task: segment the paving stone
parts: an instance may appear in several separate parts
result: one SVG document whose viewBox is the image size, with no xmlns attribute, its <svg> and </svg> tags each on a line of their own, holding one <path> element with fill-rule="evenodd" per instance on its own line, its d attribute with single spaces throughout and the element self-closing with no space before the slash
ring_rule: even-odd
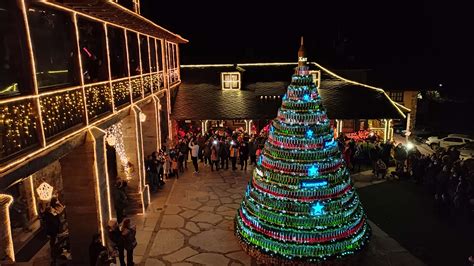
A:
<svg viewBox="0 0 474 266">
<path fill-rule="evenodd" d="M 215 191 L 216 195 L 218 195 L 220 197 L 229 197 L 231 194 L 227 192 L 223 191 Z"/>
<path fill-rule="evenodd" d="M 233 235 L 233 231 L 219 229 L 213 229 L 202 232 L 193 236 L 189 239 L 189 243 L 194 246 L 203 249 L 207 251 L 224 253 L 241 250 L 240 246 L 236 240 Z"/>
<path fill-rule="evenodd" d="M 197 222 L 203 222 L 207 223 L 216 224 L 222 220 L 222 216 L 212 213 L 206 212 L 202 212 L 192 218 L 191 220 Z"/>
<path fill-rule="evenodd" d="M 181 216 L 177 215 L 164 215 L 160 227 L 163 228 L 180 228 L 184 227 L 184 220 Z"/>
<path fill-rule="evenodd" d="M 227 230 L 231 230 L 231 232 L 234 228 L 234 223 L 233 219 L 228 219 L 230 220 L 224 220 L 216 226 L 219 228 L 220 228 Z"/>
<path fill-rule="evenodd" d="M 185 211 L 181 213 L 180 212 L 180 216 L 181 216 L 188 219 L 194 216 L 199 213 L 198 211 L 194 210 L 187 210 Z"/>
<path fill-rule="evenodd" d="M 181 263 L 176 263 L 170 264 L 173 266 L 193 266 L 193 264 L 191 263 L 183 262 L 179 262 Z"/>
<path fill-rule="evenodd" d="M 220 198 L 220 201 L 224 204 L 229 203 L 233 203 L 233 199 L 229 197 L 224 197 Z"/>
<path fill-rule="evenodd" d="M 233 203 L 235 204 L 223 204 L 223 206 L 237 210 L 235 209 L 238 209 L 240 206 L 240 204 Z"/>
<path fill-rule="evenodd" d="M 228 265 L 228 264 L 230 260 L 222 255 L 213 253 L 201 253 L 199 254 L 194 256 L 187 259 L 185 260 L 191 262 L 198 263 L 204 265 L 211 265 L 215 266 L 220 265 Z"/>
<path fill-rule="evenodd" d="M 145 266 L 164 266 L 167 265 L 163 262 L 157 259 L 152 258 L 148 258 L 145 263 Z M 135 261 L 136 264 L 139 262 Z"/>
<path fill-rule="evenodd" d="M 181 208 L 177 207 L 179 206 L 173 205 L 167 205 L 166 210 L 165 208 L 164 214 L 179 214 L 177 213 L 181 212 Z"/>
<path fill-rule="evenodd" d="M 203 197 L 201 197 L 197 198 L 198 201 L 202 203 L 204 203 L 208 201 L 209 201 L 209 197 L 207 196 Z"/>
<path fill-rule="evenodd" d="M 196 233 L 200 232 L 201 231 L 199 227 L 195 224 L 197 223 L 191 222 L 187 222 L 185 228 L 190 231 Z"/>
<path fill-rule="evenodd" d="M 218 200 L 211 200 L 207 202 L 206 205 L 211 207 L 215 207 L 221 205 L 220 201 Z"/>
<path fill-rule="evenodd" d="M 230 258 L 231 258 L 240 262 L 244 265 L 250 265 L 251 263 L 251 257 L 244 252 L 242 251 L 236 251 L 238 252 L 233 252 L 225 255 Z"/>
<path fill-rule="evenodd" d="M 204 206 L 198 209 L 201 211 L 210 212 L 212 212 L 214 211 L 214 207 L 206 206 Z"/>
<path fill-rule="evenodd" d="M 216 212 L 220 212 L 231 211 L 231 210 L 233 211 L 234 209 L 224 206 L 219 206 L 218 208 L 217 206 Z"/>
<path fill-rule="evenodd" d="M 183 234 L 176 230 L 160 230 L 156 235 L 152 246 L 150 252 L 150 256 L 156 256 L 170 253 L 175 251 L 181 248 L 184 244 L 184 238 Z"/>
<path fill-rule="evenodd" d="M 225 216 L 229 216 L 233 217 L 235 216 L 237 212 L 235 210 L 231 210 L 229 211 L 221 212 L 218 214 Z"/>
<path fill-rule="evenodd" d="M 204 223 L 198 223 L 196 224 L 200 227 L 199 228 L 206 230 L 214 227 L 213 226 L 212 224 Z"/>
<path fill-rule="evenodd" d="M 164 256 L 163 257 L 164 260 L 171 262 L 180 262 L 188 258 L 197 254 L 199 252 L 189 247 L 185 247 L 185 248 L 179 250 L 171 254 Z"/>
<path fill-rule="evenodd" d="M 243 198 L 243 194 L 234 194 L 230 196 L 232 199 L 242 199 Z"/>
<path fill-rule="evenodd" d="M 244 265 L 244 264 L 236 262 L 231 262 L 230 266 L 240 266 Z"/>
<path fill-rule="evenodd" d="M 220 198 L 216 195 L 210 195 L 209 199 L 210 198 L 212 200 L 218 199 Z"/>
<path fill-rule="evenodd" d="M 193 233 L 185 229 L 179 228 L 178 230 L 186 236 L 191 236 L 192 234 Z"/>
<path fill-rule="evenodd" d="M 184 201 L 179 205 L 181 206 L 189 209 L 193 209 L 193 210 L 197 209 L 202 206 L 202 204 L 196 201 Z"/>
</svg>

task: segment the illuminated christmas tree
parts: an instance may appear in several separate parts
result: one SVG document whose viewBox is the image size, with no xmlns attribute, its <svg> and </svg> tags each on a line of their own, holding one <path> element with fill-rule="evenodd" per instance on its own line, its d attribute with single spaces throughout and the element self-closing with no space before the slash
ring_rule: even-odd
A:
<svg viewBox="0 0 474 266">
<path fill-rule="evenodd" d="M 330 123 L 307 65 L 302 39 L 298 54 L 298 65 L 285 95 L 280 109 L 269 130 L 269 136 L 245 193 L 244 199 L 236 217 L 235 226 L 236 234 L 244 250 L 259 261 L 268 264 L 303 264 L 332 265 L 356 263 L 361 252 L 368 243 L 370 236 L 370 229 L 363 209 L 337 145 Z"/>
</svg>

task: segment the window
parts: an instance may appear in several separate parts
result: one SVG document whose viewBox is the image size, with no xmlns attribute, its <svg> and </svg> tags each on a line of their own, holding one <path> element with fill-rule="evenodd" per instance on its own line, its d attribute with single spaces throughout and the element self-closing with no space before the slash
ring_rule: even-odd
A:
<svg viewBox="0 0 474 266">
<path fill-rule="evenodd" d="M 108 74 L 105 46 L 105 36 L 103 24 L 85 19 L 79 17 L 78 22 L 80 46 L 80 50 L 82 61 L 82 75 L 86 84 L 101 81 L 108 80 Z"/>
<path fill-rule="evenodd" d="M 238 72 L 223 72 L 222 74 L 221 72 L 222 89 L 240 89 L 240 73 Z"/>
<path fill-rule="evenodd" d="M 22 60 L 27 53 L 24 46 L 25 40 L 21 37 L 27 35 L 20 30 L 21 23 L 21 14 L 18 10 L 15 0 L 2 0 L 0 3 L 0 97 L 6 97 L 16 95 L 25 89 L 24 78 L 25 71 L 23 69 Z"/>
<path fill-rule="evenodd" d="M 312 76 L 313 77 L 313 81 L 318 88 L 320 84 L 320 71 L 318 70 L 313 70 L 309 72 Z"/>
<path fill-rule="evenodd" d="M 148 39 L 146 36 L 140 35 L 140 51 L 142 68 L 142 72 L 144 73 L 148 73 L 150 72 L 149 63 L 148 43 Z"/>
<path fill-rule="evenodd" d="M 36 65 L 36 74 L 38 86 L 40 90 L 46 90 L 56 88 L 78 85 L 78 67 L 73 23 L 70 15 L 64 12 L 42 6 L 32 5 L 28 10 L 29 24 Z"/>
<path fill-rule="evenodd" d="M 126 56 L 124 30 L 114 27 L 108 26 L 107 30 L 109 49 L 111 72 L 112 79 L 116 79 L 128 76 L 128 72 L 126 62 Z"/>
<path fill-rule="evenodd" d="M 162 57 L 163 59 L 162 48 L 162 41 L 160 40 L 156 40 L 156 47 L 158 56 L 157 60 L 158 66 L 158 70 L 161 71 L 163 70 L 163 64 Z"/>
<path fill-rule="evenodd" d="M 391 99 L 396 102 L 403 102 L 403 92 L 390 92 L 389 94 Z"/>
<path fill-rule="evenodd" d="M 149 40 L 150 49 L 151 67 L 151 71 L 153 72 L 157 72 L 157 59 L 156 52 L 155 39 L 151 38 Z"/>
<path fill-rule="evenodd" d="M 130 75 L 132 76 L 141 74 L 139 58 L 139 50 L 138 43 L 137 34 L 133 32 L 127 31 L 127 39 L 128 47 L 129 57 Z"/>
</svg>

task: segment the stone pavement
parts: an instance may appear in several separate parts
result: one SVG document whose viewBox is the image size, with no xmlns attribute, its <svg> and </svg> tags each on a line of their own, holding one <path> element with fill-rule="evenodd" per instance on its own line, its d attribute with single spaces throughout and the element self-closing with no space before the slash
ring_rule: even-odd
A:
<svg viewBox="0 0 474 266">
<path fill-rule="evenodd" d="M 178 179 L 169 179 L 163 190 L 154 195 L 150 206 L 146 214 L 133 217 L 133 221 L 137 226 L 137 239 L 139 244 L 135 250 L 135 262 L 146 266 L 159 265 L 217 265 L 258 265 L 255 261 L 243 252 L 237 242 L 233 232 L 233 220 L 240 203 L 244 194 L 245 187 L 250 177 L 251 170 L 241 171 L 221 170 L 217 172 L 211 172 L 209 168 L 200 165 L 200 174 L 192 174 L 190 169 Z M 363 265 L 408 265 L 413 266 L 424 265 L 372 222 L 373 235 L 368 254 L 364 261 Z M 363 180 L 357 183 L 364 184 Z"/>
</svg>

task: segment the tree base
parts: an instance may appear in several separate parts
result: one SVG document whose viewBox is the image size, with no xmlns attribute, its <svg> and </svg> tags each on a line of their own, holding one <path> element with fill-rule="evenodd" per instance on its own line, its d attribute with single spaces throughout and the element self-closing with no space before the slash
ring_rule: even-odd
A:
<svg viewBox="0 0 474 266">
<path fill-rule="evenodd" d="M 363 259 L 368 249 L 369 242 L 367 240 L 366 244 L 362 250 L 355 254 L 346 256 L 341 258 L 337 258 L 320 261 L 307 261 L 302 258 L 301 259 L 297 258 L 291 259 L 291 260 L 278 255 L 271 255 L 262 251 L 258 248 L 251 245 L 245 242 L 239 237 L 237 237 L 240 244 L 243 250 L 250 256 L 256 259 L 258 264 L 263 265 L 268 265 L 303 266 L 354 266 L 361 265 Z"/>
</svg>

